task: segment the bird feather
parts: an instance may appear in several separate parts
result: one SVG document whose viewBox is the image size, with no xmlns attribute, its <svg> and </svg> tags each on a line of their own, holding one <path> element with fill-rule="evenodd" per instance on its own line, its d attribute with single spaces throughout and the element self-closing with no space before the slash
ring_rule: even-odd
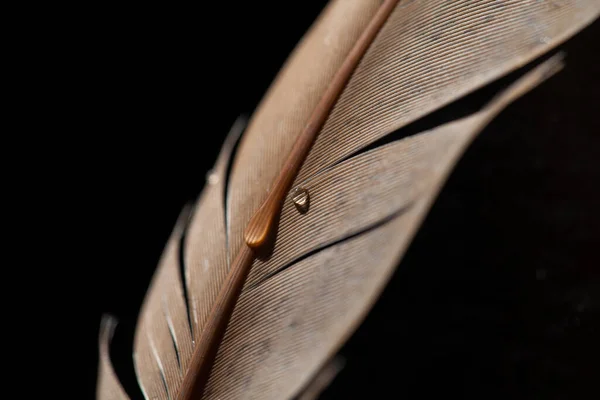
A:
<svg viewBox="0 0 600 400">
<path fill-rule="evenodd" d="M 368 313 L 382 291 L 453 168 L 474 138 L 508 105 L 560 69 L 563 58 L 555 56 L 521 77 L 477 113 L 365 151 L 371 143 L 525 65 L 577 33 L 600 15 L 600 4 L 597 0 L 531 1 L 431 1 L 399 1 L 358 63 L 334 105 L 292 184 L 307 194 L 308 210 L 299 211 L 289 192 L 278 215 L 270 251 L 253 259 L 251 268 L 219 346 L 202 399 L 286 399 L 298 396 L 327 364 Z M 382 4 L 377 0 L 331 0 L 292 53 L 247 124 L 239 119 L 232 129 L 195 205 L 183 211 L 167 244 L 142 306 L 134 340 L 134 364 L 141 389 L 147 399 L 186 399 L 182 383 L 193 367 L 192 358 L 237 255 L 244 247 L 244 229 L 268 195 L 291 150 L 340 67 Z M 101 338 L 97 398 L 102 399 L 127 399 L 108 360 L 109 332 L 105 321 Z M 179 253 L 184 260 L 182 277 Z"/>
</svg>

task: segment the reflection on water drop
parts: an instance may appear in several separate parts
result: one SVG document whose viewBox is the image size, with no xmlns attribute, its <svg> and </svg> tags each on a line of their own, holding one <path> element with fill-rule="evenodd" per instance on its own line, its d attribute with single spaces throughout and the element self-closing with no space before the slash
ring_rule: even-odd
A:
<svg viewBox="0 0 600 400">
<path fill-rule="evenodd" d="M 309 204 L 310 200 L 308 191 L 304 188 L 298 187 L 293 190 L 292 196 L 293 202 L 299 212 L 303 214 L 307 212 L 309 208 Z"/>
</svg>

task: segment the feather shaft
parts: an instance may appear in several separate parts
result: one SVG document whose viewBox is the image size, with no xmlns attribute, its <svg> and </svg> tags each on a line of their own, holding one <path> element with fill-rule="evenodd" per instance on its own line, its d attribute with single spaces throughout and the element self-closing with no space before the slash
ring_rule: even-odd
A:
<svg viewBox="0 0 600 400">
<path fill-rule="evenodd" d="M 231 315 L 241 292 L 254 258 L 254 252 L 248 246 L 243 246 L 233 263 L 229 273 L 212 309 L 193 355 L 188 372 L 185 376 L 177 399 L 182 400 L 200 399 L 210 374 L 210 370 Z"/>
</svg>

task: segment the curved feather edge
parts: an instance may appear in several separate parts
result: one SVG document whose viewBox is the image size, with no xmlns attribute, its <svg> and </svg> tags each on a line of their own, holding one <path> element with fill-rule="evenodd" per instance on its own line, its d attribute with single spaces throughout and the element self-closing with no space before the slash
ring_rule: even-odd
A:
<svg viewBox="0 0 600 400">
<path fill-rule="evenodd" d="M 112 338 L 117 325 L 117 320 L 113 317 L 109 315 L 104 315 L 101 321 L 99 339 L 99 360 L 96 393 L 97 400 L 129 400 L 128 396 L 121 385 L 119 380 L 115 373 L 111 362 L 109 349 Z"/>
<path fill-rule="evenodd" d="M 336 357 L 324 366 L 317 374 L 305 389 L 301 393 L 296 400 L 317 400 L 321 395 L 333 381 L 340 372 L 341 372 L 345 365 L 345 361 L 340 357 Z"/>
</svg>

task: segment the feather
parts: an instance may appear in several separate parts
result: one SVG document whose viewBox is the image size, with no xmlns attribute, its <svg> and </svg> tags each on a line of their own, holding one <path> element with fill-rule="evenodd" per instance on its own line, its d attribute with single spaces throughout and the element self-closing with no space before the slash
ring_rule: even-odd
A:
<svg viewBox="0 0 600 400">
<path fill-rule="evenodd" d="M 125 400 L 129 398 L 122 387 L 114 371 L 110 361 L 109 346 L 117 323 L 115 318 L 111 316 L 105 315 L 102 319 L 100 327 L 99 344 L 99 362 L 96 395 L 97 399 L 116 400 Z"/>
<path fill-rule="evenodd" d="M 329 386 L 334 379 L 344 367 L 344 362 L 341 358 L 337 357 L 322 368 L 317 374 L 306 388 L 302 391 L 297 400 L 317 400 L 325 389 Z"/>
<path fill-rule="evenodd" d="M 134 362 L 140 386 L 147 399 L 257 399 L 289 399 L 302 392 L 348 338 L 373 306 L 457 161 L 471 142 L 505 107 L 560 69 L 563 59 L 557 55 L 525 74 L 475 114 L 365 151 L 374 142 L 541 56 L 595 20 L 600 12 L 598 0 L 532 1 L 391 1 L 339 0 L 330 2 L 286 62 L 241 136 L 245 121 L 236 121 L 193 209 L 183 211 L 168 242 L 142 307 L 134 341 Z M 97 398 L 101 399 L 126 398 L 108 361 L 108 338 L 102 334 Z M 273 228 L 269 243 L 251 241 L 258 222 Z M 289 155 L 299 154 L 293 167 Z M 304 139 L 310 130 L 318 136 Z M 181 277 L 180 252 L 184 263 Z"/>
</svg>

